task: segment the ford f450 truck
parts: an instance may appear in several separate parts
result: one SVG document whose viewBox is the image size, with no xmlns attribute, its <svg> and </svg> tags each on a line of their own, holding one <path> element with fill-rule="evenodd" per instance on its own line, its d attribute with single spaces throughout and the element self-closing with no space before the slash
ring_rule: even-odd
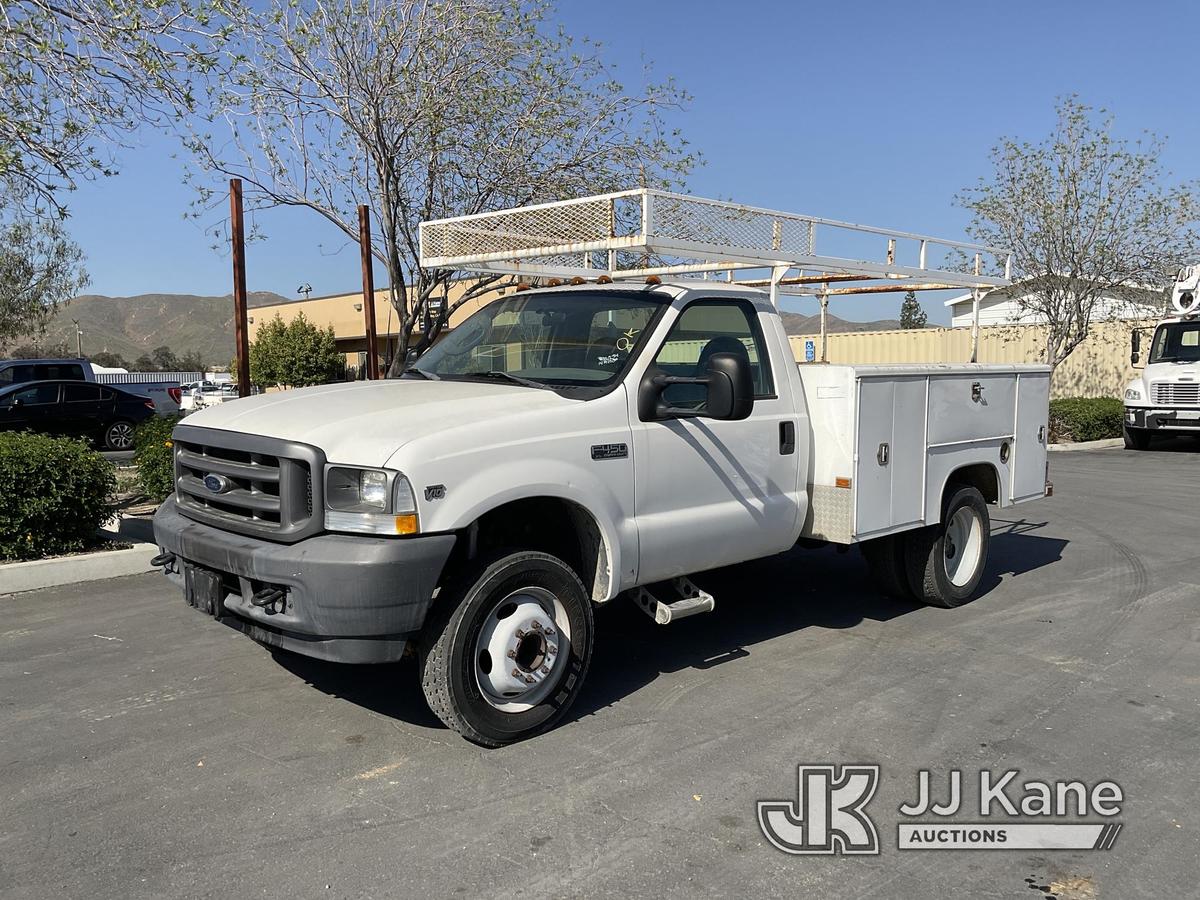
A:
<svg viewBox="0 0 1200 900">
<path fill-rule="evenodd" d="M 399 379 L 317 387 L 249 398 L 198 411 L 175 429 L 176 490 L 154 517 L 160 565 L 183 588 L 188 603 L 269 646 L 337 662 L 386 662 L 416 651 L 426 700 L 444 723 L 474 742 L 496 746 L 529 736 L 556 724 L 580 691 L 592 652 L 594 607 L 629 597 L 662 624 L 712 609 L 716 600 L 689 580 L 691 574 L 785 551 L 802 539 L 860 545 L 883 591 L 900 598 L 953 608 L 973 596 L 986 569 L 990 506 L 1004 507 L 1045 496 L 1049 369 L 1043 366 L 876 366 L 797 364 L 777 308 L 787 261 L 799 258 L 826 271 L 901 271 L 889 247 L 887 264 L 851 263 L 783 247 L 766 230 L 771 276 L 766 289 L 693 277 L 669 283 L 641 274 L 669 250 L 680 256 L 686 248 L 647 238 L 643 220 L 638 241 L 647 247 L 632 275 L 617 264 L 558 286 L 515 290 L 484 306 L 426 353 Z M 507 241 L 519 225 L 545 242 L 545 226 L 472 220 L 463 233 L 500 232 Z M 450 265 L 491 270 L 497 250 L 460 249 Z M 525 240 L 498 264 L 529 272 Z M 603 252 L 618 242 L 606 217 L 593 244 Z M 725 244 L 720 261 L 749 259 L 753 248 Z M 674 195 L 633 192 L 646 206 Z M 939 273 L 968 284 L 983 276 Z M 433 265 L 451 254 L 425 249 Z"/>
<path fill-rule="evenodd" d="M 1185 434 L 1200 435 L 1200 265 L 1182 268 L 1178 274 L 1172 292 L 1172 305 L 1177 315 L 1161 320 L 1154 329 L 1149 354 L 1141 375 L 1126 387 L 1124 395 L 1124 441 L 1126 449 L 1147 450 L 1154 434 Z M 1140 363 L 1141 335 L 1135 330 L 1132 340 L 1131 364 L 1135 366 Z"/>
</svg>

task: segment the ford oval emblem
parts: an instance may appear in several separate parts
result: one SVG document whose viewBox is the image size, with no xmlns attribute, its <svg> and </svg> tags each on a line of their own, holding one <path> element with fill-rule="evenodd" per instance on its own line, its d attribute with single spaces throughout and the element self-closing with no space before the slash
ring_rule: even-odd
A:
<svg viewBox="0 0 1200 900">
<path fill-rule="evenodd" d="M 217 494 L 224 493 L 230 490 L 233 486 L 229 479 L 221 475 L 210 473 L 204 476 L 203 482 L 206 488 L 212 492 Z"/>
</svg>

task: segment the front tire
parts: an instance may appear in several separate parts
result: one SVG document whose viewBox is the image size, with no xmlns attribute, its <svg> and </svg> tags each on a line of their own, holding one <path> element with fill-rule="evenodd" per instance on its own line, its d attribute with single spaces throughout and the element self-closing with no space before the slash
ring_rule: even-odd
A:
<svg viewBox="0 0 1200 900">
<path fill-rule="evenodd" d="M 971 599 L 981 580 L 987 563 L 990 539 L 990 520 L 986 504 L 981 493 L 975 487 L 960 485 L 949 488 L 941 523 L 908 533 L 906 552 L 909 585 L 918 601 L 943 608 L 954 608 Z"/>
<path fill-rule="evenodd" d="M 133 423 L 127 420 L 118 420 L 109 424 L 105 429 L 103 435 L 103 444 L 106 449 L 114 451 L 122 451 L 131 449 L 134 444 L 134 433 L 135 427 Z"/>
<path fill-rule="evenodd" d="M 1125 449 L 1130 449 L 1139 451 L 1143 451 L 1149 449 L 1151 438 L 1151 433 L 1147 430 L 1123 426 L 1123 437 Z"/>
<path fill-rule="evenodd" d="M 501 556 L 475 570 L 475 575 L 442 590 L 426 624 L 421 641 L 421 672 L 423 692 L 432 711 L 450 728 L 474 743 L 495 748 L 547 731 L 559 722 L 579 693 L 590 661 L 594 629 L 591 602 L 576 572 L 559 559 L 546 553 L 524 551 Z"/>
</svg>

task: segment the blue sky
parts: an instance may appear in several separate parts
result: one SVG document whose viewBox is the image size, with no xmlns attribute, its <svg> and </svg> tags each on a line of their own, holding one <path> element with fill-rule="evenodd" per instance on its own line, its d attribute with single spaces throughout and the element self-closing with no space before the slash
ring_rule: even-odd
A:
<svg viewBox="0 0 1200 900">
<path fill-rule="evenodd" d="M 695 98 L 676 120 L 707 160 L 689 181 L 694 193 L 804 213 L 950 237 L 963 237 L 967 216 L 952 204 L 953 195 L 987 172 L 987 151 L 1002 134 L 1038 140 L 1052 128 L 1055 97 L 1074 92 L 1091 105 L 1112 109 L 1120 132 L 1133 136 L 1147 129 L 1169 138 L 1165 164 L 1179 178 L 1200 178 L 1200 118 L 1196 113 L 1196 59 L 1183 36 L 1200 33 L 1200 3 L 1039 0 L 984 4 L 956 2 L 703 2 L 699 0 L 560 0 L 559 18 L 570 32 L 599 40 L 627 86 L 641 81 L 643 61 L 651 63 L 655 79 L 672 74 Z M 119 153 L 121 175 L 85 185 L 71 198 L 73 235 L 87 253 L 93 292 L 120 296 L 154 291 L 222 295 L 231 289 L 229 256 L 214 252 L 200 225 L 182 217 L 191 199 L 173 143 L 156 135 L 144 135 L 137 147 Z M 248 255 L 248 287 L 294 297 L 297 285 L 308 281 L 317 295 L 352 290 L 360 284 L 357 249 L 310 212 L 281 210 L 259 215 L 268 240 L 251 245 Z M 896 316 L 901 298 L 849 298 L 833 303 L 833 312 L 851 320 Z M 924 299 L 932 323 L 949 321 L 939 296 Z M 791 301 L 791 309 L 813 311 L 805 301 Z"/>
</svg>

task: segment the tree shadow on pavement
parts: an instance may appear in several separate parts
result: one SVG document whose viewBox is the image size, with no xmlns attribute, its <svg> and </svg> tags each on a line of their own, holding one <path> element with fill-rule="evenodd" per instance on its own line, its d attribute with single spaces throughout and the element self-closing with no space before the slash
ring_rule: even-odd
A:
<svg viewBox="0 0 1200 900">
<path fill-rule="evenodd" d="M 887 622 L 923 607 L 882 597 L 873 586 L 859 551 L 839 552 L 831 547 L 818 550 L 794 549 L 783 554 L 697 575 L 693 580 L 716 598 L 716 610 L 666 626 L 657 625 L 633 603 L 623 597 L 596 611 L 595 654 L 582 692 L 568 716 L 569 721 L 615 703 L 667 673 L 690 668 L 704 670 L 751 655 L 754 645 L 806 628 L 848 629 L 868 620 Z M 423 727 L 441 727 L 422 697 L 417 666 L 411 658 L 394 664 L 357 666 L 330 663 L 285 652 L 273 652 L 277 663 L 319 690 L 383 715 Z M 980 591 L 984 596 L 996 587 L 1004 574 L 1019 576 L 1058 561 L 1067 540 L 1032 534 L 1046 523 L 994 520 L 990 560 Z"/>
</svg>

